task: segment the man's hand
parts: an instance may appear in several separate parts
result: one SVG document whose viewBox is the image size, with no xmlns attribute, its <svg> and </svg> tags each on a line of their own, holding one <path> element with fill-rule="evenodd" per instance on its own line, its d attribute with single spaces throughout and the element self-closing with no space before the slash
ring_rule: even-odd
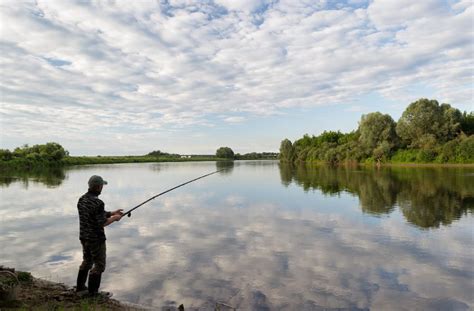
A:
<svg viewBox="0 0 474 311">
<path fill-rule="evenodd" d="M 105 224 L 104 222 L 104 227 L 108 226 L 109 225 L 114 222 L 119 221 L 122 217 L 122 215 L 118 214 L 114 214 L 116 215 L 111 215 L 108 219 L 107 217 Z"/>
<path fill-rule="evenodd" d="M 123 209 L 120 209 L 116 210 L 112 212 L 111 213 L 112 217 L 114 215 L 118 215 L 122 216 L 123 214 Z"/>
</svg>

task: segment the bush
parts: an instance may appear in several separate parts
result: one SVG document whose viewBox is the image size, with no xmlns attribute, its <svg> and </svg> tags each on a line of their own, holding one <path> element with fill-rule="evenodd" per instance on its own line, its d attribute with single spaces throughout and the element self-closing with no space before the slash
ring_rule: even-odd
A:
<svg viewBox="0 0 474 311">
<path fill-rule="evenodd" d="M 460 140 L 457 139 L 450 141 L 442 146 L 438 155 L 435 162 L 442 163 L 455 162 L 456 160 L 456 154 L 457 150 L 459 147 L 459 141 Z"/>
<path fill-rule="evenodd" d="M 436 152 L 432 149 L 423 149 L 419 150 L 416 158 L 416 162 L 425 163 L 433 162 L 435 160 L 436 156 Z"/>
<path fill-rule="evenodd" d="M 373 150 L 373 156 L 378 162 L 382 161 L 386 161 L 390 156 L 391 150 L 391 145 L 387 141 L 383 141 L 382 143 Z"/>
<path fill-rule="evenodd" d="M 332 149 L 327 150 L 326 155 L 325 153 L 324 159 L 328 164 L 333 165 L 337 164 L 339 161 L 338 154 L 335 148 L 330 148 Z"/>
<path fill-rule="evenodd" d="M 461 141 L 459 145 L 456 159 L 458 162 L 465 163 L 474 163 L 474 135 L 465 138 L 461 138 Z"/>
<path fill-rule="evenodd" d="M 417 150 L 410 149 L 412 150 L 399 150 L 395 152 L 391 159 L 392 162 L 399 163 L 403 163 L 416 162 L 418 154 Z"/>
</svg>

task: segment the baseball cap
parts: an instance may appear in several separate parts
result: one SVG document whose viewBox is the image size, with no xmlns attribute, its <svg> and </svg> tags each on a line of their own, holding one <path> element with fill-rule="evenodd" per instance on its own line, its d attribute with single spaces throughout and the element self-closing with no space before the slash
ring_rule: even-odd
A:
<svg viewBox="0 0 474 311">
<path fill-rule="evenodd" d="M 91 176 L 88 182 L 89 187 L 91 187 L 99 185 L 107 185 L 107 181 L 105 181 L 102 177 L 97 175 L 92 175 L 94 176 Z"/>
</svg>

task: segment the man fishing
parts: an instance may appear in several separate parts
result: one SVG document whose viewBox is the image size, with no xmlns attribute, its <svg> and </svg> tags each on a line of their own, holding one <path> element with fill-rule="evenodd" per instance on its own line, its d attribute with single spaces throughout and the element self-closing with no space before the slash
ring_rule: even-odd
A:
<svg viewBox="0 0 474 311">
<path fill-rule="evenodd" d="M 83 261 L 79 268 L 77 279 L 76 292 L 86 294 L 88 289 L 89 296 L 94 297 L 100 296 L 106 298 L 111 297 L 110 293 L 98 291 L 101 281 L 101 276 L 105 269 L 106 261 L 106 240 L 104 228 L 112 223 L 121 219 L 123 214 L 121 209 L 111 212 L 105 211 L 104 206 L 104 202 L 97 197 L 101 194 L 103 186 L 108 183 L 100 176 L 92 175 L 88 182 L 88 192 L 81 196 L 78 201 L 77 206 L 79 215 L 80 229 L 79 235 L 83 251 Z M 85 285 L 88 277 L 88 287 Z"/>
<path fill-rule="evenodd" d="M 101 280 L 101 274 L 105 271 L 106 249 L 104 227 L 116 221 L 120 221 L 121 217 L 126 215 L 130 218 L 131 212 L 148 202 L 162 195 L 195 181 L 225 170 L 225 168 L 196 178 L 164 191 L 152 197 L 141 203 L 124 213 L 121 208 L 113 212 L 108 212 L 104 210 L 104 202 L 97 197 L 101 194 L 103 186 L 108 183 L 99 176 L 95 175 L 91 176 L 88 182 L 89 186 L 89 191 L 80 198 L 77 205 L 79 214 L 80 226 L 80 238 L 83 249 L 83 261 L 78 271 L 76 291 L 81 294 L 88 290 L 90 296 L 97 296 L 107 298 L 112 294 L 105 292 L 98 292 Z M 88 289 L 85 285 L 88 275 L 89 276 Z"/>
</svg>

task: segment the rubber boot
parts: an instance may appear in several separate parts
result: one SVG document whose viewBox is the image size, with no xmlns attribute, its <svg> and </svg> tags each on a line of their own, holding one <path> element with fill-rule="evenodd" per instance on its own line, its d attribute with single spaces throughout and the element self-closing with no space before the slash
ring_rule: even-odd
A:
<svg viewBox="0 0 474 311">
<path fill-rule="evenodd" d="M 80 292 L 85 291 L 88 289 L 85 284 L 88 276 L 88 270 L 79 270 L 77 278 L 76 288 L 76 292 Z"/>
<path fill-rule="evenodd" d="M 106 299 L 111 297 L 112 295 L 111 293 L 107 292 L 99 292 L 99 289 L 101 281 L 101 273 L 89 273 L 89 284 L 88 282 L 89 288 L 88 287 L 90 297 L 94 297 Z"/>
<path fill-rule="evenodd" d="M 100 286 L 101 280 L 101 273 L 89 273 L 89 275 L 88 290 L 90 295 L 93 296 L 98 294 L 98 290 Z"/>
</svg>

